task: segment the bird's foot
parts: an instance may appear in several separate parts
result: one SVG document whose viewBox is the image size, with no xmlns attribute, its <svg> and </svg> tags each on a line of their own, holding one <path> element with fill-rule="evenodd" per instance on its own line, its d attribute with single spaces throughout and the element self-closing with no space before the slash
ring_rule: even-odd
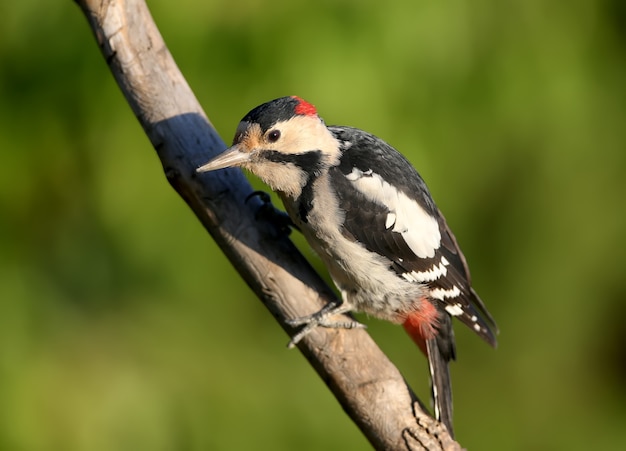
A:
<svg viewBox="0 0 626 451">
<path fill-rule="evenodd" d="M 258 197 L 261 202 L 260 207 L 255 211 L 255 219 L 263 219 L 273 224 L 281 235 L 288 236 L 293 228 L 298 229 L 291 219 L 288 214 L 278 209 L 272 204 L 270 195 L 263 191 L 258 190 L 253 192 L 246 197 L 245 202 L 247 203 L 253 198 Z"/>
<path fill-rule="evenodd" d="M 293 336 L 288 345 L 288 348 L 293 348 L 303 338 L 313 330 L 318 327 L 351 329 L 354 328 L 365 328 L 365 325 L 354 320 L 344 321 L 339 321 L 331 319 L 331 317 L 351 311 L 352 307 L 345 303 L 333 302 L 329 302 L 319 311 L 310 315 L 287 320 L 287 324 L 293 327 L 304 326 Z"/>
</svg>

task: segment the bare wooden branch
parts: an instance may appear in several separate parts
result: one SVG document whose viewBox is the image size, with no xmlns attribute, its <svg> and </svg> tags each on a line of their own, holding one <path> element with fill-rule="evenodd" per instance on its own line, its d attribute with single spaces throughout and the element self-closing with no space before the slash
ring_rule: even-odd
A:
<svg viewBox="0 0 626 451">
<path fill-rule="evenodd" d="M 191 208 L 245 280 L 290 335 L 294 333 L 284 320 L 313 313 L 332 298 L 333 294 L 288 239 L 273 224 L 255 219 L 255 211 L 260 205 L 260 200 L 244 201 L 252 190 L 242 173 L 235 169 L 200 175 L 194 169 L 226 147 L 205 115 L 170 54 L 143 0 L 77 0 L 91 27 L 104 57 L 116 80 L 158 154 L 169 182 Z M 345 410 L 377 450 L 420 450 L 460 449 L 442 426 L 427 415 L 399 372 L 363 329 L 341 330 L 318 328 L 299 343 L 298 347 L 333 392 Z"/>
</svg>

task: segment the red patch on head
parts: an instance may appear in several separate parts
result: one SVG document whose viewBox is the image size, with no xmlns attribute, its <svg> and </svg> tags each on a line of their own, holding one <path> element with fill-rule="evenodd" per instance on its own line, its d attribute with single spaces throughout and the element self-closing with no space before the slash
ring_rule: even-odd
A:
<svg viewBox="0 0 626 451">
<path fill-rule="evenodd" d="M 295 113 L 299 115 L 312 116 L 318 115 L 315 106 L 308 102 L 296 96 L 291 97 L 299 102 L 295 108 Z"/>
<path fill-rule="evenodd" d="M 426 356 L 427 354 L 425 341 L 434 338 L 437 332 L 435 327 L 438 320 L 438 314 L 437 310 L 433 304 L 424 298 L 422 298 L 419 304 L 419 308 L 407 314 L 406 318 L 403 324 L 404 328 Z"/>
</svg>

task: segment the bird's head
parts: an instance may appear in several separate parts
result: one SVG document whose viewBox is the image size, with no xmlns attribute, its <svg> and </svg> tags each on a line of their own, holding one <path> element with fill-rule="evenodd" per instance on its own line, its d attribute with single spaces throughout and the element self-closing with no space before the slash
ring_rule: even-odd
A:
<svg viewBox="0 0 626 451">
<path fill-rule="evenodd" d="M 197 172 L 206 172 L 229 167 L 241 167 L 248 170 L 260 178 L 274 190 L 295 197 L 299 194 L 311 174 L 317 173 L 336 163 L 339 157 L 339 144 L 318 115 L 314 106 L 300 98 L 294 96 L 279 98 L 263 104 L 250 111 L 241 121 L 237 129 L 232 146 L 199 168 Z"/>
</svg>

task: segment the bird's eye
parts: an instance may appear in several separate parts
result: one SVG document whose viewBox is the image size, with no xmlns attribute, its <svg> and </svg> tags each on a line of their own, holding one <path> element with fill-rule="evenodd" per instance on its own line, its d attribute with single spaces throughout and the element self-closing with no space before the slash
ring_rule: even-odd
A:
<svg viewBox="0 0 626 451">
<path fill-rule="evenodd" d="M 274 129 L 269 132 L 267 136 L 268 141 L 273 143 L 277 141 L 281 137 L 281 133 L 280 130 Z"/>
</svg>

